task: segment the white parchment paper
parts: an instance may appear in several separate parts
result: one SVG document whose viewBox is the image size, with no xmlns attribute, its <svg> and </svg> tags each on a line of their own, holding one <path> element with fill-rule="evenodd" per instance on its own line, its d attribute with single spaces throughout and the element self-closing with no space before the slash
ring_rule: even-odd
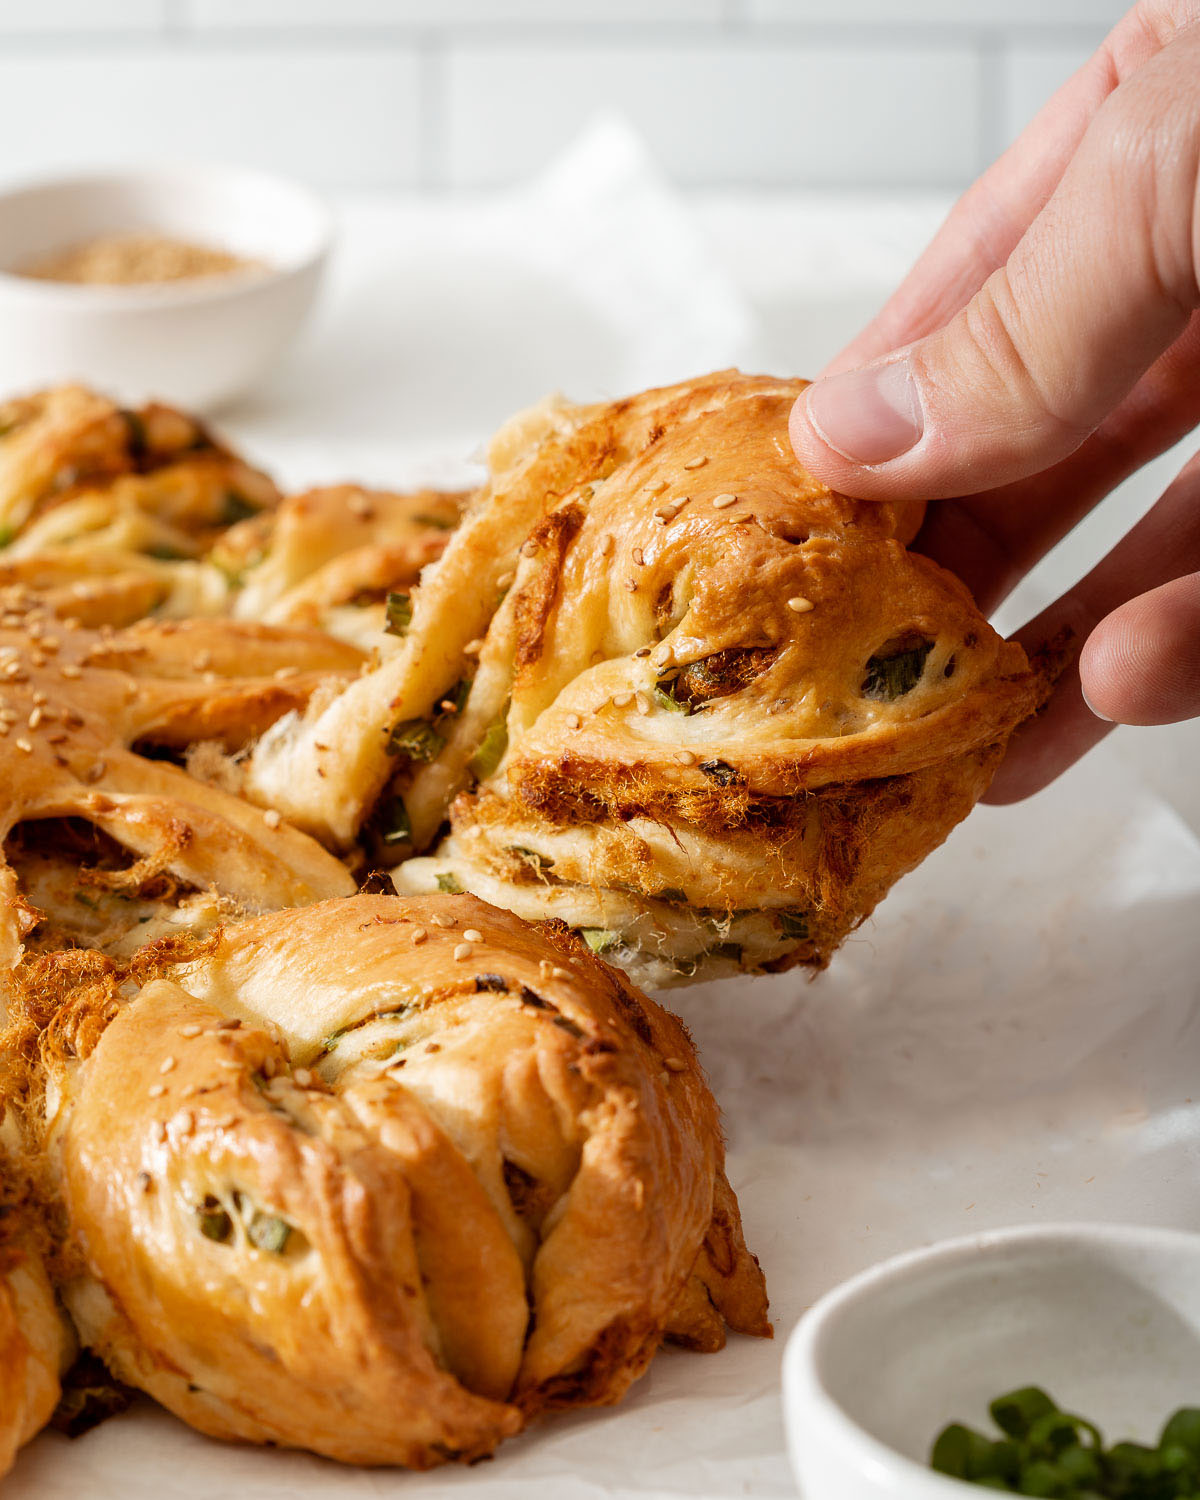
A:
<svg viewBox="0 0 1200 1500">
<path fill-rule="evenodd" d="M 457 1489 L 485 1500 L 690 1500 L 794 1494 L 784 1452 L 778 1380 L 783 1338 L 803 1309 L 824 1290 L 872 1261 L 949 1234 L 1044 1218 L 1094 1218 L 1200 1228 L 1200 846 L 1173 812 L 1143 791 L 1116 756 L 1102 749 L 1037 799 L 1013 809 L 980 809 L 914 874 L 902 882 L 824 976 L 735 980 L 670 995 L 691 1025 L 724 1112 L 748 1237 L 766 1269 L 778 1335 L 774 1344 L 737 1338 L 717 1357 L 665 1351 L 621 1408 L 546 1421 L 481 1466 L 426 1475 L 348 1470 L 302 1455 L 224 1447 L 200 1437 L 148 1403 L 73 1443 L 49 1433 L 28 1448 L 3 1490 L 8 1500 L 192 1500 L 386 1496 L 418 1500 Z M 608 124 L 530 192 L 475 214 L 454 207 L 429 217 L 381 205 L 358 212 L 323 327 L 278 383 L 230 422 L 239 439 L 298 483 L 357 475 L 393 485 L 451 467 L 512 408 L 556 385 L 586 398 L 753 357 L 753 323 L 626 132 Z"/>
</svg>

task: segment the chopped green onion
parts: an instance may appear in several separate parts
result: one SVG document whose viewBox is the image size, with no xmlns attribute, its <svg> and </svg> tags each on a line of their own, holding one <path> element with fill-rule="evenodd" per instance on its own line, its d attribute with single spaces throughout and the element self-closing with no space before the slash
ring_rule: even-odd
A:
<svg viewBox="0 0 1200 1500">
<path fill-rule="evenodd" d="M 674 679 L 668 678 L 661 678 L 655 684 L 653 690 L 654 701 L 661 707 L 669 711 L 689 715 L 692 711 L 690 705 L 680 702 L 674 698 L 671 691 L 674 685 Z"/>
<path fill-rule="evenodd" d="M 1036 1387 L 1025 1387 L 995 1399 L 989 1406 L 989 1412 L 998 1427 L 1010 1437 L 1024 1438 L 1033 1422 L 1047 1415 L 1058 1412 L 1055 1403 L 1044 1391 Z"/>
<path fill-rule="evenodd" d="M 436 875 L 437 888 L 441 893 L 455 894 L 463 894 L 464 889 L 456 875 L 450 872 L 441 872 Z"/>
<path fill-rule="evenodd" d="M 412 612 L 411 595 L 401 592 L 389 592 L 386 597 L 386 617 L 385 632 L 400 637 L 405 635 L 411 624 Z"/>
<path fill-rule="evenodd" d="M 405 755 L 412 761 L 423 764 L 432 761 L 443 748 L 445 741 L 429 722 L 423 719 L 412 719 L 396 724 L 390 733 L 386 749 L 389 754 Z"/>
<path fill-rule="evenodd" d="M 444 712 L 459 714 L 465 706 L 472 686 L 473 679 L 466 678 L 459 680 L 441 702 L 452 702 L 453 708 Z"/>
<path fill-rule="evenodd" d="M 1200 1457 L 1200 1408 L 1181 1408 L 1168 1421 L 1164 1426 L 1159 1442 L 1160 1449 L 1176 1446 L 1186 1449 L 1194 1455 Z"/>
<path fill-rule="evenodd" d="M 914 644 L 906 643 L 897 650 L 886 645 L 881 652 L 869 658 L 860 691 L 863 697 L 884 702 L 895 701 L 915 688 L 923 673 L 925 661 L 933 646 L 933 641 L 923 639 Z"/>
<path fill-rule="evenodd" d="M 618 946 L 621 940 L 619 934 L 611 930 L 600 928 L 580 928 L 579 934 L 587 945 L 594 953 L 601 955 Z"/>
<path fill-rule="evenodd" d="M 382 824 L 380 835 L 383 845 L 388 846 L 411 843 L 412 838 L 411 822 L 403 798 L 398 795 L 392 799 Z"/>
<path fill-rule="evenodd" d="M 501 718 L 490 725 L 470 762 L 470 769 L 477 779 L 483 780 L 492 775 L 500 763 L 507 748 L 508 737 L 505 719 Z"/>
<path fill-rule="evenodd" d="M 0 549 L 8 547 L 15 538 L 17 534 L 17 528 L 10 525 L 4 525 L 0 527 Z"/>
<path fill-rule="evenodd" d="M 422 512 L 412 517 L 415 523 L 428 526 L 441 531 L 448 531 L 455 529 L 456 521 L 448 520 Z"/>
<path fill-rule="evenodd" d="M 196 1211 L 200 1232 L 206 1238 L 217 1243 L 226 1243 L 231 1238 L 233 1230 L 231 1217 L 217 1199 L 210 1195 L 205 1198 L 203 1205 Z"/>
<path fill-rule="evenodd" d="M 256 1213 L 246 1226 L 247 1235 L 251 1242 L 260 1249 L 273 1254 L 283 1254 L 292 1232 L 292 1226 L 283 1219 L 273 1215 Z"/>
</svg>

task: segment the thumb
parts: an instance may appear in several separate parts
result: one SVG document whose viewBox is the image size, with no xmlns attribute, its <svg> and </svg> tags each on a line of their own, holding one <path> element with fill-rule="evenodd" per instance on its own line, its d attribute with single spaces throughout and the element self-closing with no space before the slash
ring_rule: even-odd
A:
<svg viewBox="0 0 1200 1500">
<path fill-rule="evenodd" d="M 943 329 L 869 365 L 819 380 L 798 398 L 791 419 L 792 446 L 805 466 L 838 491 L 866 498 L 942 498 L 987 490 L 1028 477 L 1065 458 L 1091 433 L 1183 331 L 1200 301 L 1200 240 L 1192 221 L 1200 212 L 1200 26 L 1181 34 L 1113 93 L 1094 119 L 1058 188 L 1003 266 Z"/>
</svg>

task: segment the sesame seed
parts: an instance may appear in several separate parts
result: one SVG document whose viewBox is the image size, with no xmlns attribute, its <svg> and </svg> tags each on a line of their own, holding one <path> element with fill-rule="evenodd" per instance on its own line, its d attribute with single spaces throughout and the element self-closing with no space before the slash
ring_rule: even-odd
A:
<svg viewBox="0 0 1200 1500">
<path fill-rule="evenodd" d="M 193 659 L 192 665 L 195 670 L 200 671 L 206 671 L 211 668 L 213 659 L 211 651 L 206 650 L 198 653 Z"/>
<path fill-rule="evenodd" d="M 427 930 L 423 927 L 418 927 L 414 928 L 411 934 L 411 939 L 414 945 L 419 945 L 423 943 L 427 940 Z"/>
<path fill-rule="evenodd" d="M 32 754 L 33 750 L 32 744 L 26 739 L 22 738 L 18 738 L 15 742 L 18 749 L 28 754 Z"/>
<path fill-rule="evenodd" d="M 42 650 L 48 654 L 52 655 L 57 653 L 60 644 L 57 639 L 50 637 L 46 637 L 41 641 Z"/>
<path fill-rule="evenodd" d="M 664 525 L 668 523 L 677 513 L 674 508 L 669 504 L 660 507 L 653 512 L 655 518 L 659 523 Z"/>
<path fill-rule="evenodd" d="M 465 941 L 474 943 L 483 942 L 482 933 L 475 929 L 465 929 L 463 933 L 463 937 Z"/>
<path fill-rule="evenodd" d="M 176 1060 L 174 1056 L 169 1055 L 163 1059 L 159 1069 L 160 1074 L 164 1075 L 170 1072 L 176 1065 Z"/>
<path fill-rule="evenodd" d="M 97 760 L 86 772 L 84 778 L 88 783 L 96 783 L 106 774 L 107 768 L 106 762 L 102 760 Z"/>
<path fill-rule="evenodd" d="M 701 455 L 684 463 L 683 468 L 690 471 L 699 469 L 706 465 L 708 461 L 707 455 Z"/>
<path fill-rule="evenodd" d="M 192 1133 L 195 1125 L 195 1119 L 191 1110 L 184 1110 L 176 1117 L 181 1135 L 188 1135 Z"/>
<path fill-rule="evenodd" d="M 469 641 L 463 648 L 464 655 L 477 655 L 481 651 L 484 644 L 482 638 L 476 638 Z"/>
<path fill-rule="evenodd" d="M 473 952 L 473 948 L 471 944 L 463 942 L 456 945 L 453 951 L 453 958 L 458 961 L 463 961 L 469 958 Z"/>
<path fill-rule="evenodd" d="M 458 705 L 453 699 L 444 699 L 439 702 L 438 706 L 440 711 L 447 714 L 458 712 Z"/>
<path fill-rule="evenodd" d="M 647 695 L 639 691 L 635 694 L 637 710 L 640 715 L 648 715 L 651 711 L 651 702 Z"/>
<path fill-rule="evenodd" d="M 684 1060 L 673 1056 L 663 1058 L 664 1067 L 668 1070 L 675 1073 L 686 1071 L 687 1065 Z"/>
<path fill-rule="evenodd" d="M 36 730 L 42 721 L 44 716 L 44 710 L 40 707 L 35 707 L 30 713 L 28 717 L 27 723 L 29 730 Z"/>
<path fill-rule="evenodd" d="M 269 809 L 264 812 L 263 817 L 264 824 L 271 829 L 277 829 L 281 823 L 281 815 L 276 809 Z"/>
<path fill-rule="evenodd" d="M 497 587 L 502 590 L 509 588 L 512 584 L 515 578 L 515 572 L 510 570 L 501 575 L 497 580 Z"/>
<path fill-rule="evenodd" d="M 166 1093 L 166 1085 L 160 1082 L 154 1084 L 149 1088 L 148 1093 L 150 1098 L 156 1098 L 160 1097 Z"/>
<path fill-rule="evenodd" d="M 632 593 L 637 591 L 637 584 L 635 580 L 631 578 L 628 578 L 622 581 L 625 589 Z"/>
<path fill-rule="evenodd" d="M 547 980 L 552 977 L 553 973 L 554 967 L 548 960 L 544 959 L 539 961 L 539 974 L 542 980 Z"/>
<path fill-rule="evenodd" d="M 261 1071 L 268 1080 L 274 1076 L 276 1069 L 276 1059 L 271 1056 L 267 1056 L 264 1060 L 261 1066 Z"/>
<path fill-rule="evenodd" d="M 755 517 L 752 513 L 741 513 L 731 518 L 732 524 L 744 524 L 754 521 Z"/>
<path fill-rule="evenodd" d="M 645 487 L 647 492 L 652 498 L 663 492 L 668 486 L 667 480 L 657 480 L 651 482 Z"/>
<path fill-rule="evenodd" d="M 714 509 L 724 509 L 736 503 L 736 495 L 728 493 L 722 493 L 713 498 L 712 503 Z"/>
<path fill-rule="evenodd" d="M 608 557 L 613 552 L 615 545 L 615 539 L 611 533 L 606 533 L 600 538 L 599 545 L 599 552 L 601 557 Z"/>
<path fill-rule="evenodd" d="M 348 507 L 352 514 L 363 519 L 369 519 L 373 514 L 372 506 L 365 496 L 356 494 L 351 496 L 348 501 Z"/>
<path fill-rule="evenodd" d="M 179 1036 L 190 1039 L 201 1035 L 202 1028 L 198 1025 L 193 1023 L 179 1027 Z"/>
<path fill-rule="evenodd" d="M 795 596 L 787 599 L 787 607 L 791 610 L 797 613 L 804 613 L 810 611 L 815 607 L 810 600 L 802 596 Z"/>
<path fill-rule="evenodd" d="M 696 757 L 691 751 L 683 750 L 676 753 L 675 758 L 680 765 L 689 766 L 695 763 Z"/>
<path fill-rule="evenodd" d="M 620 708 L 628 706 L 633 701 L 633 693 L 629 691 L 624 691 L 613 696 L 612 701 L 613 705 Z"/>
<path fill-rule="evenodd" d="M 581 720 L 579 715 L 575 713 L 570 713 L 565 716 L 565 722 L 568 728 L 572 730 L 578 730 L 581 726 Z"/>
<path fill-rule="evenodd" d="M 234 1017 L 227 1017 L 218 1022 L 215 1029 L 218 1031 L 230 1031 L 240 1029 L 242 1024 L 240 1018 Z"/>
<path fill-rule="evenodd" d="M 648 646 L 644 646 L 639 648 L 633 653 L 636 658 L 643 658 L 648 657 L 651 653 L 651 648 Z"/>
<path fill-rule="evenodd" d="M 538 552 L 538 544 L 531 537 L 521 544 L 520 553 L 526 557 L 532 557 Z"/>
<path fill-rule="evenodd" d="M 35 705 L 40 706 L 45 706 L 48 701 L 47 695 L 43 692 L 39 691 L 35 691 L 32 695 L 32 700 Z"/>
<path fill-rule="evenodd" d="M 303 1088 L 310 1087 L 313 1081 L 313 1077 L 310 1071 L 304 1068 L 300 1068 L 293 1071 L 293 1079 L 296 1085 Z"/>
<path fill-rule="evenodd" d="M 651 663 L 657 669 L 665 666 L 673 661 L 674 649 L 670 644 L 664 643 L 653 650 L 651 654 Z"/>
<path fill-rule="evenodd" d="M 453 928 L 456 924 L 456 919 L 451 916 L 441 913 L 436 913 L 432 918 L 433 923 L 439 927 L 445 929 Z"/>
<path fill-rule="evenodd" d="M 276 670 L 273 675 L 276 680 L 283 681 L 298 675 L 298 668 L 294 666 L 285 666 Z"/>
<path fill-rule="evenodd" d="M 46 657 L 39 651 L 32 651 L 30 659 L 32 664 L 36 667 L 40 668 L 46 666 Z"/>
<path fill-rule="evenodd" d="M 635 565 L 641 566 L 645 566 L 645 559 L 643 550 L 639 547 L 632 548 L 632 558 Z"/>
<path fill-rule="evenodd" d="M 554 966 L 551 971 L 551 978 L 558 980 L 567 980 L 572 977 L 570 971 L 560 966 Z"/>
</svg>

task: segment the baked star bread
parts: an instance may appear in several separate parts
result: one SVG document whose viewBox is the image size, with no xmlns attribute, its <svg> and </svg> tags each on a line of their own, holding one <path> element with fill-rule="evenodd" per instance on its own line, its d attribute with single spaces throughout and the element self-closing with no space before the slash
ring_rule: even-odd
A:
<svg viewBox="0 0 1200 1500">
<path fill-rule="evenodd" d="M 1037 707 L 1043 687 L 1019 645 L 1000 639 L 955 577 L 908 548 L 923 518 L 921 504 L 869 504 L 836 495 L 799 468 L 787 438 L 787 413 L 805 382 L 725 373 L 590 408 L 551 403 L 515 419 L 491 447 L 491 476 L 439 562 L 422 577 L 404 647 L 330 701 L 275 723 L 250 757 L 248 791 L 336 847 L 382 827 L 394 853 L 434 851 L 399 865 L 399 890 L 466 889 L 528 917 L 560 918 L 645 984 L 661 985 L 737 972 L 822 964 L 894 883 L 941 842 L 984 792 L 1014 728 Z"/>
<path fill-rule="evenodd" d="M 684 1028 L 563 929 L 538 930 L 473 898 L 358 896 L 232 924 L 204 943 L 143 950 L 126 968 L 95 955 L 58 953 L 33 961 L 19 977 L 17 1012 L 23 1054 L 37 1059 L 24 1097 L 25 1125 L 62 1237 L 55 1259 L 59 1288 L 83 1342 L 125 1383 L 140 1387 L 197 1429 L 217 1437 L 306 1448 L 344 1462 L 414 1466 L 483 1457 L 541 1412 L 618 1401 L 668 1336 L 700 1351 L 720 1348 L 727 1327 L 769 1337 L 763 1276 L 744 1244 L 736 1201 L 725 1178 L 717 1111 Z"/>
<path fill-rule="evenodd" d="M 123 631 L 91 631 L 55 617 L 33 600 L 0 616 L 0 960 L 0 970 L 9 971 L 26 948 L 84 946 L 122 953 L 165 932 L 208 929 L 223 915 L 299 905 L 356 889 L 348 868 L 315 841 L 236 795 L 236 755 L 278 716 L 303 705 L 314 691 L 336 692 L 359 668 L 358 651 L 319 632 L 224 620 L 144 621 Z"/>
</svg>

